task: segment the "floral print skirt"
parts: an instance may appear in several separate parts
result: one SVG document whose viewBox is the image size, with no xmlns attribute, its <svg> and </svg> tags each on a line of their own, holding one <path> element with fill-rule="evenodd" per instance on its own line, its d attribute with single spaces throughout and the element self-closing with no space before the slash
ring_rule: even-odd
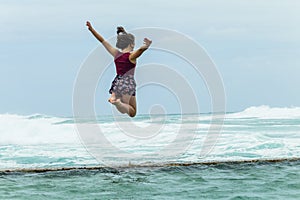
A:
<svg viewBox="0 0 300 200">
<path fill-rule="evenodd" d="M 117 75 L 112 82 L 111 88 L 110 88 L 109 92 L 110 94 L 115 93 L 117 97 L 118 96 L 127 95 L 135 96 L 136 90 L 136 83 L 133 75 L 128 75 L 120 76 L 122 75 Z"/>
</svg>

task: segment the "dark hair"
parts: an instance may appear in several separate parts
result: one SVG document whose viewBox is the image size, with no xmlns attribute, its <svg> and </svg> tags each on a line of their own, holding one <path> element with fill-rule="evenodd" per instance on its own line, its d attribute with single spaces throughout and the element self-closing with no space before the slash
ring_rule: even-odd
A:
<svg viewBox="0 0 300 200">
<path fill-rule="evenodd" d="M 135 37 L 131 34 L 126 32 L 124 28 L 122 27 L 117 27 L 117 35 L 118 33 L 116 47 L 122 49 L 124 49 L 129 46 L 127 45 L 134 44 Z"/>
</svg>

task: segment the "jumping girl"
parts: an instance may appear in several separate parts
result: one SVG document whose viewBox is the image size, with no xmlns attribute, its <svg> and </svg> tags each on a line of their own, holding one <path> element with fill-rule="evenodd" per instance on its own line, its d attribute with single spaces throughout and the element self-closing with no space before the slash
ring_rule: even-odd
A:
<svg viewBox="0 0 300 200">
<path fill-rule="evenodd" d="M 91 32 L 102 44 L 106 49 L 114 58 L 114 63 L 115 61 L 117 75 L 113 81 L 109 92 L 111 96 L 108 101 L 114 105 L 122 113 L 127 113 L 130 117 L 134 117 L 136 114 L 136 100 L 135 96 L 136 88 L 136 84 L 134 78 L 134 74 L 136 63 L 137 58 L 141 56 L 144 51 L 148 49 L 152 42 L 152 41 L 144 37 L 144 44 L 138 49 L 134 51 L 135 39 L 133 35 L 129 33 L 127 33 L 123 27 L 117 27 L 117 38 L 116 49 L 109 43 L 94 29 L 89 21 L 87 21 L 86 25 Z"/>
</svg>

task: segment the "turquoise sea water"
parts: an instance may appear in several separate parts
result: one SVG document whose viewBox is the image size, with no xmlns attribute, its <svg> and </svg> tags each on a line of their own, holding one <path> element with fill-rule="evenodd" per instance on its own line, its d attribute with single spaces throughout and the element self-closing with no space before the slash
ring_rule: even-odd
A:
<svg viewBox="0 0 300 200">
<path fill-rule="evenodd" d="M 107 140 L 117 151 L 112 151 L 108 148 L 103 146 L 93 149 L 88 145 L 85 137 L 88 133 L 77 133 L 74 118 L 53 117 L 41 115 L 24 116 L 4 114 L 0 116 L 0 199 L 272 199 L 298 199 L 300 195 L 300 174 L 299 170 L 300 158 L 300 108 L 271 108 L 267 106 L 249 108 L 242 112 L 226 114 L 224 124 L 220 134 L 216 135 L 215 142 L 208 143 L 206 140 L 211 122 L 211 115 L 207 114 L 193 115 L 143 116 L 138 116 L 132 121 L 128 118 L 99 117 L 96 121 L 83 120 L 80 124 L 93 124 L 101 127 L 102 132 Z M 174 150 L 184 146 L 183 150 L 177 154 L 159 154 L 164 148 L 174 142 Z M 208 154 L 201 155 L 201 151 L 206 144 L 214 146 Z M 148 129 L 154 132 L 148 138 L 144 137 Z M 179 141 L 174 140 L 180 134 L 182 136 Z M 275 159 L 280 162 L 268 162 Z M 135 129 L 144 130 L 136 133 Z M 123 126 L 131 123 L 130 127 Z"/>
<path fill-rule="evenodd" d="M 300 193 L 300 179 L 299 162 L 268 164 L 251 164 L 221 165 L 205 166 L 201 165 L 185 167 L 134 168 L 120 169 L 84 170 L 63 171 L 40 173 L 18 173 L 0 174 L 1 199 L 299 199 Z"/>
</svg>

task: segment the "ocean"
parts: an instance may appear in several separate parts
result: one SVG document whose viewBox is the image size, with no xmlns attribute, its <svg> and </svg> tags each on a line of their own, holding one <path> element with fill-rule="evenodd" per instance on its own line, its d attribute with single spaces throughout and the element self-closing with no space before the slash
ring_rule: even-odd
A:
<svg viewBox="0 0 300 200">
<path fill-rule="evenodd" d="M 300 199 L 300 108 L 296 107 L 284 108 L 274 108 L 267 106 L 249 107 L 242 112 L 227 113 L 224 117 L 224 124 L 218 133 L 211 133 L 212 117 L 218 114 L 199 114 L 139 115 L 132 119 L 126 117 L 100 116 L 95 119 L 82 119 L 78 121 L 72 117 L 59 117 L 37 114 L 26 116 L 11 114 L 0 114 L 0 199 L 272 199 Z M 78 124 L 83 125 L 93 124 L 101 129 L 99 135 L 104 136 L 106 145 L 98 145 L 96 149 L 87 139 L 89 133 L 78 129 Z M 203 154 L 205 147 L 210 150 Z"/>
</svg>

